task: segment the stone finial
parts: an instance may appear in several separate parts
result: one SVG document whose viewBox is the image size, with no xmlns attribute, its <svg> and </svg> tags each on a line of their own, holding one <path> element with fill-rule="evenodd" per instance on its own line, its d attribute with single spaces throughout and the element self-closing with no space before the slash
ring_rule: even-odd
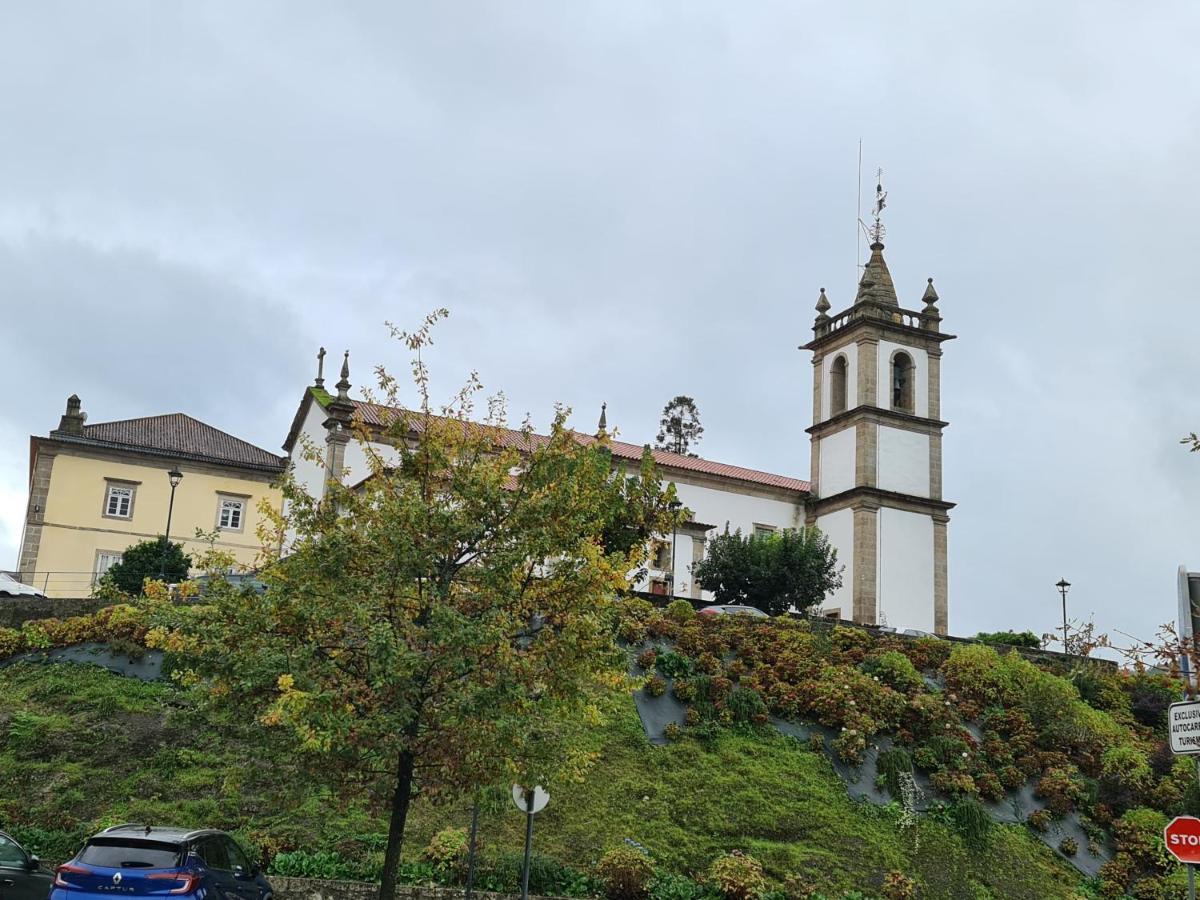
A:
<svg viewBox="0 0 1200 900">
<path fill-rule="evenodd" d="M 68 434 L 81 435 L 83 431 L 83 426 L 87 416 L 81 409 L 81 401 L 77 394 L 72 394 L 67 400 L 65 413 L 60 419 L 60 423 L 57 430 Z"/>
<path fill-rule="evenodd" d="M 603 402 L 599 419 L 598 424 L 597 436 L 604 436 L 607 432 L 606 410 L 607 406 L 606 402 Z"/>
<path fill-rule="evenodd" d="M 933 279 L 931 277 L 927 279 L 927 287 L 923 295 L 922 299 L 926 306 L 925 312 L 930 312 L 932 307 L 936 304 L 939 299 L 938 295 L 933 285 Z"/>
<path fill-rule="evenodd" d="M 351 386 L 349 379 L 349 366 L 348 361 L 349 351 L 345 350 L 343 364 L 341 368 L 340 379 L 336 384 L 337 392 L 337 396 L 339 400 L 349 400 L 348 391 Z"/>
<path fill-rule="evenodd" d="M 824 286 L 820 290 L 819 297 L 815 307 L 818 313 L 815 321 L 819 324 L 823 323 L 829 320 L 828 311 L 832 307 L 826 295 Z"/>
<path fill-rule="evenodd" d="M 321 346 L 317 355 L 318 363 L 318 371 L 314 383 L 315 387 L 323 389 L 324 385 L 323 371 L 324 361 L 326 354 L 325 348 Z"/>
</svg>

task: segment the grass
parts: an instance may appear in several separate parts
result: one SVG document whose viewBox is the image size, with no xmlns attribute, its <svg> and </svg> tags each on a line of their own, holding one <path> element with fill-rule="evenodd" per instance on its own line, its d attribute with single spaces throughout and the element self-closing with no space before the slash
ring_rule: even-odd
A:
<svg viewBox="0 0 1200 900">
<path fill-rule="evenodd" d="M 1019 826 L 990 828 L 987 851 L 970 851 L 950 825 L 928 818 L 916 829 L 902 830 L 897 810 L 853 803 L 825 757 L 778 733 L 721 732 L 709 745 L 688 739 L 662 748 L 648 745 L 630 700 L 616 701 L 607 725 L 592 734 L 599 760 L 584 781 L 555 788 L 550 804 L 536 821 L 535 848 L 540 854 L 589 871 L 602 853 L 628 837 L 647 846 L 659 867 L 681 874 L 701 874 L 718 854 L 738 847 L 759 858 L 774 883 L 799 872 L 830 897 L 854 888 L 872 896 L 889 870 L 900 869 L 924 883 L 926 898 L 1069 898 L 1079 887 L 1079 876 Z M 84 666 L 16 665 L 0 670 L 0 829 L 13 831 L 49 860 L 66 859 L 85 834 L 118 820 L 210 825 L 236 831 L 245 842 L 278 851 L 328 852 L 352 862 L 351 871 L 379 866 L 385 817 L 362 797 L 344 802 L 306 777 L 290 755 L 241 723 L 201 721 L 170 685 L 143 683 Z M 415 859 L 435 831 L 448 825 L 466 826 L 468 805 L 416 803 L 406 841 L 406 857 Z M 480 818 L 485 848 L 498 853 L 520 849 L 524 822 L 511 805 L 497 804 Z"/>
</svg>

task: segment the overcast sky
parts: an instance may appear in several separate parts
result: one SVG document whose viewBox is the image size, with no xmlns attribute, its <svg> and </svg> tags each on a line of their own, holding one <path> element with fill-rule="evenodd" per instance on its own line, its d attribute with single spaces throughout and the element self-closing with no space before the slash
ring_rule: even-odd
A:
<svg viewBox="0 0 1200 900">
<path fill-rule="evenodd" d="M 1068 577 L 1072 613 L 1144 637 L 1174 615 L 1176 566 L 1199 568 L 1200 460 L 1177 441 L 1200 424 L 1197 281 L 1194 277 L 1200 69 L 1194 62 L 1196 3 L 815 4 L 754 2 L 232 3 L 39 3 L 0 6 L 0 321 L 9 387 L 0 425 L 0 568 L 15 565 L 28 481 L 28 436 L 55 428 L 67 395 L 77 391 L 92 422 L 182 411 L 278 452 L 320 346 L 350 351 L 356 384 L 378 363 L 405 366 L 382 323 L 414 324 L 434 306 L 452 309 L 430 358 L 439 392 L 447 395 L 471 369 L 509 397 L 511 413 L 546 424 L 557 400 L 573 407 L 578 427 L 593 429 L 601 401 L 626 440 L 651 441 L 662 405 L 678 392 L 695 396 L 705 428 L 702 456 L 807 478 L 812 370 L 805 352 L 820 286 L 839 310 L 851 302 L 856 276 L 856 162 L 861 138 L 867 192 L 880 165 L 889 193 L 887 257 L 903 305 L 918 307 L 927 276 L 935 277 L 949 342 L 943 362 L 946 498 L 957 502 L 950 527 L 950 631 L 1053 627 L 1061 614 L 1054 582 Z"/>
</svg>

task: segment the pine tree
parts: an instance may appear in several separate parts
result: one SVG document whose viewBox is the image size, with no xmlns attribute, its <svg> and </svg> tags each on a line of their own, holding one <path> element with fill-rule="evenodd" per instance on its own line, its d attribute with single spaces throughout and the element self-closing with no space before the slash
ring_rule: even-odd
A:
<svg viewBox="0 0 1200 900">
<path fill-rule="evenodd" d="M 691 450 L 699 441 L 704 430 L 701 425 L 698 410 L 692 397 L 679 394 L 664 407 L 655 445 L 656 449 L 663 450 L 683 455 L 698 456 Z"/>
</svg>

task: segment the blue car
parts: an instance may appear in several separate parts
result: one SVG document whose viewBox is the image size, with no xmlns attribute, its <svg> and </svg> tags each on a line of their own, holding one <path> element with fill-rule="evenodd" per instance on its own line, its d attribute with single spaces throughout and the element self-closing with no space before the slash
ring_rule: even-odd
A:
<svg viewBox="0 0 1200 900">
<path fill-rule="evenodd" d="M 212 829 L 194 830 L 131 824 L 109 828 L 92 837 L 72 860 L 57 869 L 48 900 L 114 900 L 125 897 L 178 897 L 187 900 L 268 900 L 272 895 L 271 886 L 260 870 L 228 834 Z"/>
</svg>

